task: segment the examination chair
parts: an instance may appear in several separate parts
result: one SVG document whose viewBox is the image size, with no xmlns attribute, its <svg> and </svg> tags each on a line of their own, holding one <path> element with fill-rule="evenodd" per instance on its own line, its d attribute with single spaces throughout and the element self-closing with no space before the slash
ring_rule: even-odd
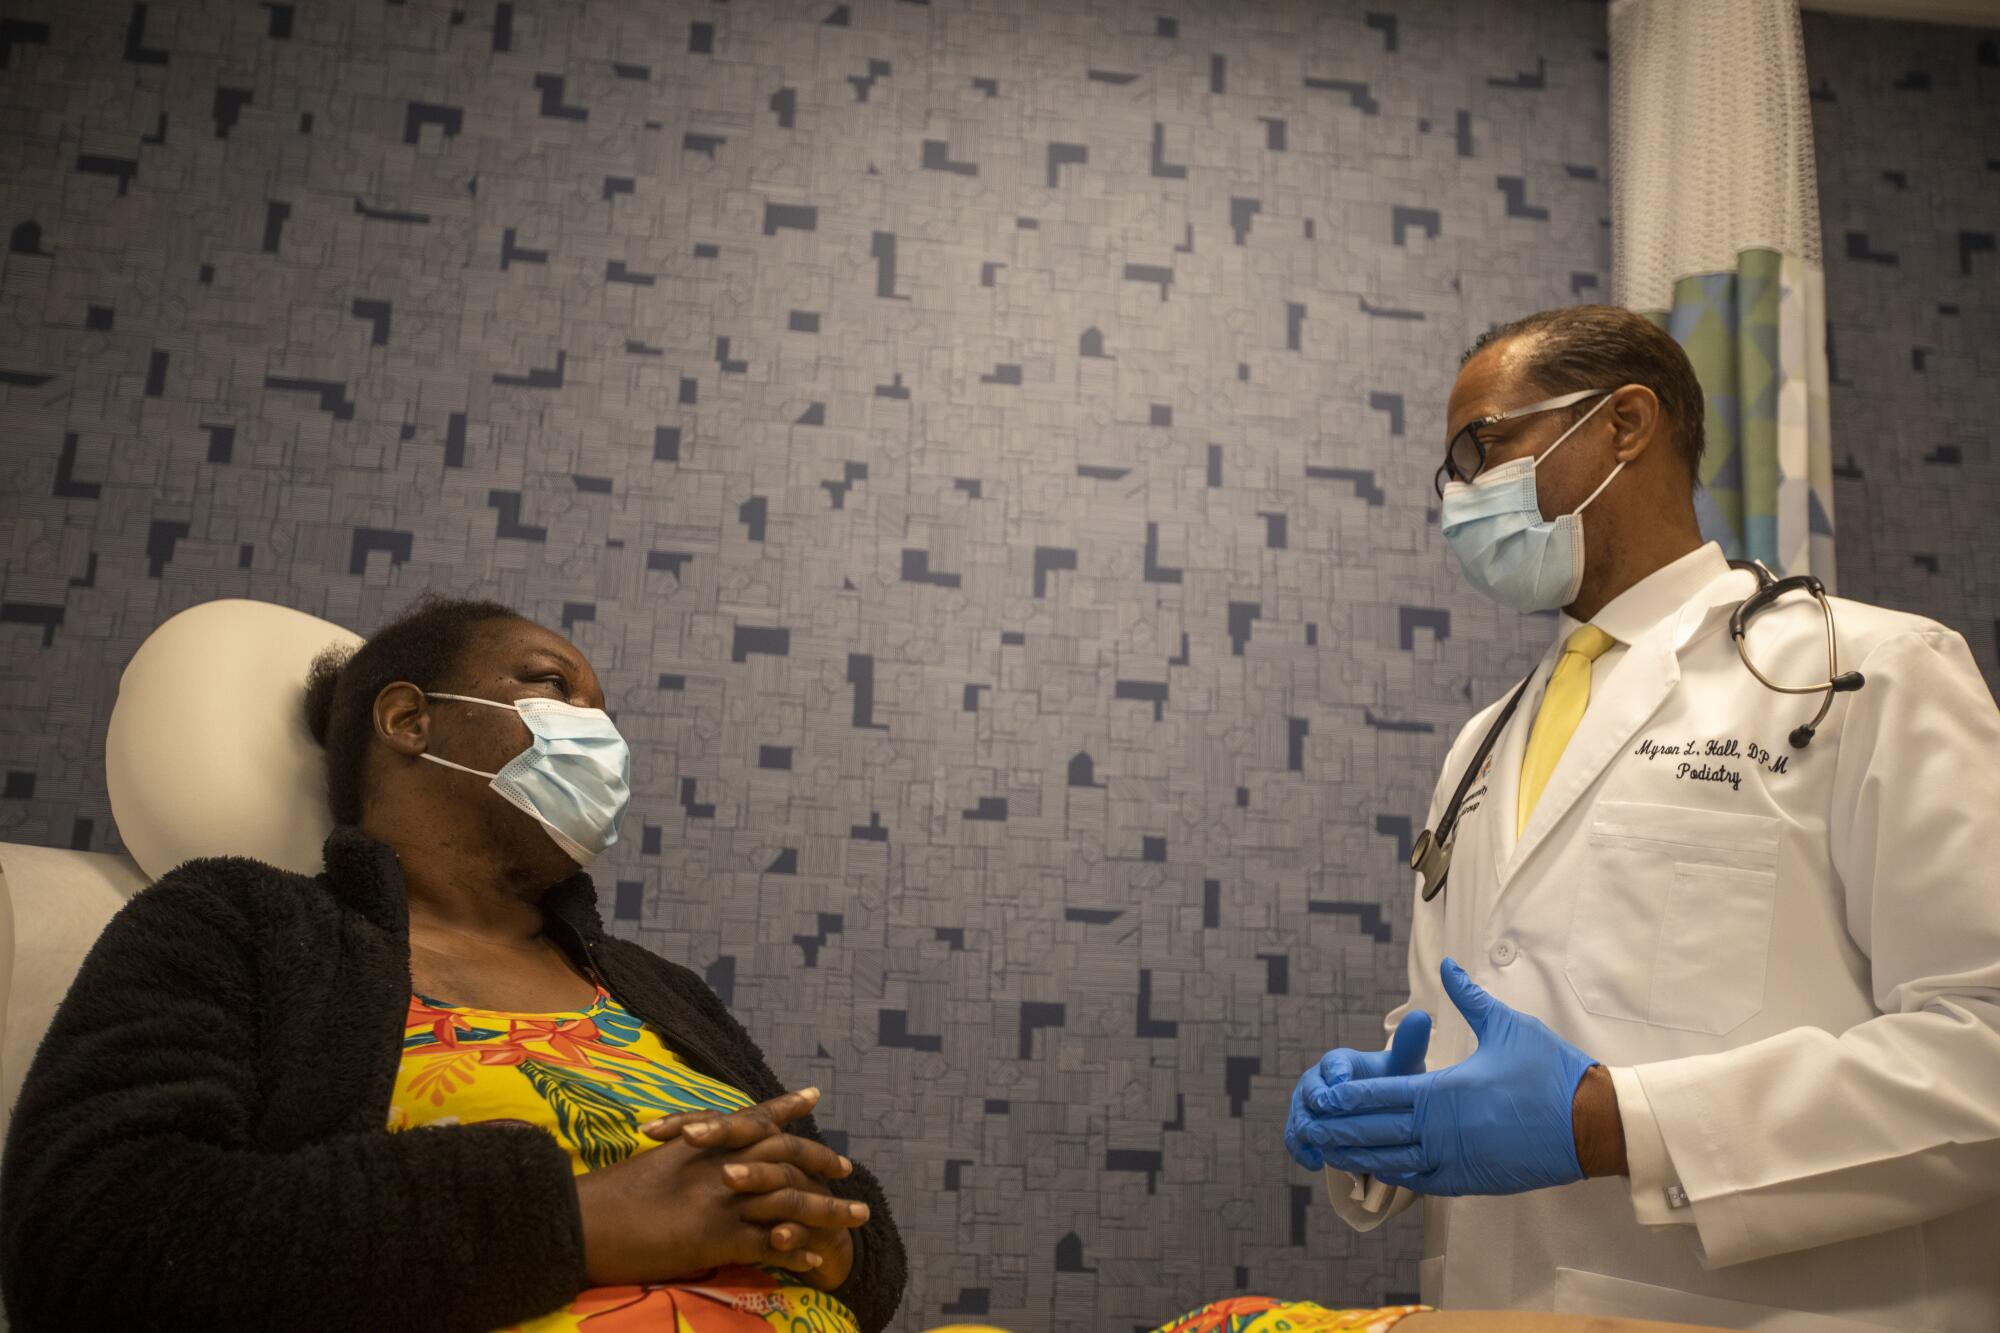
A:
<svg viewBox="0 0 2000 1333">
<path fill-rule="evenodd" d="M 330 622 L 278 605 L 229 598 L 198 605 L 172 616 L 143 642 L 122 674 L 105 741 L 105 768 L 110 804 L 124 854 L 102 854 L 0 842 L 0 1135 L 4 1133 L 33 1055 L 87 952 L 110 919 L 126 901 L 173 867 L 196 856 L 243 854 L 300 872 L 317 873 L 329 829 L 322 751 L 306 730 L 302 708 L 304 682 L 311 659 L 331 644 L 359 645 L 360 637 Z"/>
<path fill-rule="evenodd" d="M 326 808 L 323 753 L 304 727 L 303 689 L 309 662 L 328 645 L 360 643 L 359 636 L 330 622 L 278 605 L 230 598 L 198 605 L 169 618 L 143 642 L 122 674 L 105 741 L 105 771 L 113 817 L 126 854 L 101 854 L 0 842 L 0 928 L 12 937 L 0 941 L 0 1134 L 4 1131 L 32 1056 L 89 948 L 119 906 L 173 867 L 196 856 L 242 854 L 305 873 L 317 873 L 331 820 Z"/>
</svg>

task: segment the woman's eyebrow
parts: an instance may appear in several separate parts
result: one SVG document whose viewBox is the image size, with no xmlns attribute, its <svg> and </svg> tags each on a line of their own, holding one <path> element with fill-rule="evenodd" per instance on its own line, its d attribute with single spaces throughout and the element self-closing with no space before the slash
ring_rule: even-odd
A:
<svg viewBox="0 0 2000 1333">
<path fill-rule="evenodd" d="M 532 662 L 538 660 L 557 663 L 572 675 L 581 673 L 581 664 L 567 655 L 550 648 L 536 647 L 528 651 L 525 660 Z"/>
</svg>

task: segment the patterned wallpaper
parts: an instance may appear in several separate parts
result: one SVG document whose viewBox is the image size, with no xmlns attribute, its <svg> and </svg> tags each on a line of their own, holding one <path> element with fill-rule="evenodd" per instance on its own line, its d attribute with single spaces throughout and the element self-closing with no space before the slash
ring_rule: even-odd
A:
<svg viewBox="0 0 2000 1333">
<path fill-rule="evenodd" d="M 825 1115 L 884 1176 L 915 1260 L 902 1328 L 976 1315 L 1032 1331 L 1136 1328 L 1238 1289 L 1368 1302 L 1414 1291 L 1415 1219 L 1356 1238 L 1281 1153 L 1280 1119 L 1295 1073 L 1329 1044 L 1379 1040 L 1378 1015 L 1404 996 L 1408 845 L 1452 730 L 1538 657 L 1552 627 L 1484 604 L 1462 584 L 1429 512 L 1443 401 L 1465 343 L 1496 321 L 1602 293 L 1607 261 L 1603 9 L 1580 0 L 936 3 L 274 0 L 21 0 L 0 23 L 0 430 L 1 839 L 115 849 L 99 756 L 120 666 L 150 629 L 182 607 L 225 595 L 276 600 L 367 632 L 425 587 L 496 596 L 565 631 L 593 658 L 635 752 L 638 801 L 598 880 L 616 929 L 706 973 L 791 1079 L 829 1090 Z"/>
<path fill-rule="evenodd" d="M 2000 248 L 2000 31 L 1806 14 L 1804 18 L 1827 270 L 1838 575 L 1841 594 L 1933 617 L 1965 636 L 1994 693 L 2000 694 L 2000 439 Z"/>
</svg>

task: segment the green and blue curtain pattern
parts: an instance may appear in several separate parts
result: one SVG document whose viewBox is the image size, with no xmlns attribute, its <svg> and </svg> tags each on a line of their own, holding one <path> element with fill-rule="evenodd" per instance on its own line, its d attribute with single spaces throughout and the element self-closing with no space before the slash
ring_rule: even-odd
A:
<svg viewBox="0 0 2000 1333">
<path fill-rule="evenodd" d="M 1694 366 L 1706 396 L 1706 443 L 1696 504 L 1705 537 L 1719 542 L 1730 557 L 1758 559 L 1778 573 L 1814 571 L 1830 582 L 1833 567 L 1832 480 L 1824 341 L 1824 279 L 1818 266 L 1774 249 L 1741 250 L 1733 270 L 1689 275 L 1675 281 L 1670 309 L 1646 312 L 1680 342 Z"/>
</svg>

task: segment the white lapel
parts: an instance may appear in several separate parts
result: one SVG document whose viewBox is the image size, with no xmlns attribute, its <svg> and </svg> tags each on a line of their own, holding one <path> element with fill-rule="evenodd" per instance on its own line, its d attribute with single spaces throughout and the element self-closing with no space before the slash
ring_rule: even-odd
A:
<svg viewBox="0 0 2000 1333">
<path fill-rule="evenodd" d="M 1499 865 L 1499 882 L 1502 893 L 1518 870 L 1660 706 L 1680 679 L 1679 653 L 1702 628 L 1711 626 L 1710 611 L 1743 599 L 1755 576 L 1732 570 L 1712 580 L 1679 608 L 1630 645 L 1606 682 L 1594 682 L 1590 706 L 1560 758 L 1518 841 Z M 1513 764 L 1517 783 L 1521 747 L 1515 747 Z M 1523 737 L 1533 721 L 1523 724 Z"/>
<path fill-rule="evenodd" d="M 1516 815 L 1519 797 L 1519 777 L 1527 738 L 1544 689 L 1562 650 L 1559 637 L 1534 669 L 1534 676 L 1494 750 L 1487 779 L 1488 788 L 1481 813 L 1486 816 L 1495 896 L 1503 883 L 1516 843 Z"/>
</svg>

